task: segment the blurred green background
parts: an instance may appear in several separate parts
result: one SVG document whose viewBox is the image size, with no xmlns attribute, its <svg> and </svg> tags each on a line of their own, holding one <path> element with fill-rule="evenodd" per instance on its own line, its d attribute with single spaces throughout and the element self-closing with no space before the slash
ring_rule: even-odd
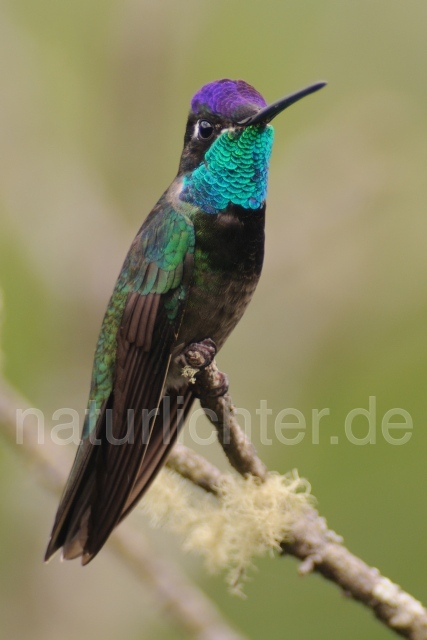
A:
<svg viewBox="0 0 427 640">
<path fill-rule="evenodd" d="M 309 481 L 330 526 L 343 535 L 348 547 L 426 603 L 427 453 L 426 405 L 427 355 L 426 237 L 427 167 L 426 0 L 361 0 L 355 3 L 332 0 L 197 1 L 109 0 L 2 0 L 0 4 L 0 283 L 4 297 L 3 366 L 6 377 L 49 417 L 59 407 L 85 408 L 94 346 L 105 306 L 125 253 L 140 223 L 176 173 L 190 98 L 203 83 L 222 77 L 242 78 L 254 85 L 269 102 L 318 79 L 327 79 L 329 87 L 293 107 L 275 121 L 276 139 L 270 174 L 265 269 L 251 308 L 220 355 L 218 364 L 229 374 L 235 403 L 252 411 L 255 441 L 266 464 L 282 473 L 296 467 Z M 78 563 L 41 563 L 57 500 L 38 486 L 35 475 L 23 465 L 19 452 L 0 442 L 0 610 L 2 637 L 42 639 L 181 638 L 160 614 L 149 588 L 144 591 L 106 550 L 84 571 Z M 364 609 L 341 596 L 337 589 L 316 576 L 300 579 L 294 559 L 263 559 L 246 589 L 247 601 L 231 598 L 221 577 L 207 577 L 201 562 L 182 553 L 179 540 L 165 533 L 150 533 L 142 515 L 131 516 L 150 535 L 159 554 L 184 566 L 233 623 L 251 638 L 383 639 L 393 636 Z M 309 423 L 304 441 L 295 446 L 260 446 L 255 428 L 260 398 L 274 411 L 267 432 L 274 437 L 274 415 L 284 407 L 296 407 Z M 358 447 L 344 438 L 344 418 L 351 409 L 368 406 L 369 395 L 377 398 L 377 443 Z M 386 443 L 380 431 L 382 415 L 396 406 L 410 412 L 414 427 L 410 441 L 400 447 Z M 322 419 L 319 445 L 311 442 L 311 410 L 329 407 L 331 415 Z M 361 438 L 366 432 L 366 421 L 358 417 L 353 430 Z M 207 455 L 218 461 L 222 455 L 214 445 Z"/>
</svg>

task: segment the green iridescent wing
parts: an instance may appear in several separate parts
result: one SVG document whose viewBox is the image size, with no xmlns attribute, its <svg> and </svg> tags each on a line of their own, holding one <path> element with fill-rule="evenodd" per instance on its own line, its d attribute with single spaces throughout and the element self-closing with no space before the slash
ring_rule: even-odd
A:
<svg viewBox="0 0 427 640">
<path fill-rule="evenodd" d="M 87 562 L 99 551 L 124 511 L 128 512 L 145 486 L 152 480 L 170 447 L 159 435 L 163 428 L 160 419 L 155 420 L 155 413 L 162 401 L 165 379 L 169 368 L 171 349 L 178 332 L 184 309 L 192 268 L 194 248 L 194 229 L 189 219 L 169 208 L 165 210 L 161 200 L 140 229 L 127 256 L 104 318 L 95 356 L 89 405 L 80 447 L 59 507 L 46 555 L 46 560 L 62 545 L 64 557 L 71 558 L 83 555 L 83 563 Z M 174 440 L 177 430 L 176 423 L 171 426 Z M 185 401 L 188 408 L 191 404 L 189 396 Z"/>
</svg>

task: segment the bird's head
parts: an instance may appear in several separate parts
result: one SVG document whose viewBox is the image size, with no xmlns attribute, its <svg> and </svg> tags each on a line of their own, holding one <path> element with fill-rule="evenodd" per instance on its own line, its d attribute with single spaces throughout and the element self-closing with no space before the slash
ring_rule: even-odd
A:
<svg viewBox="0 0 427 640">
<path fill-rule="evenodd" d="M 322 88 L 326 83 L 319 82 L 269 105 L 257 90 L 242 80 L 223 79 L 205 85 L 193 96 L 188 118 L 179 170 L 179 175 L 184 175 L 183 189 L 181 199 L 202 208 L 208 213 L 217 213 L 227 207 L 229 203 L 239 205 L 249 209 L 258 209 L 266 198 L 268 168 L 274 133 L 270 122 L 276 115 L 301 98 Z"/>
</svg>

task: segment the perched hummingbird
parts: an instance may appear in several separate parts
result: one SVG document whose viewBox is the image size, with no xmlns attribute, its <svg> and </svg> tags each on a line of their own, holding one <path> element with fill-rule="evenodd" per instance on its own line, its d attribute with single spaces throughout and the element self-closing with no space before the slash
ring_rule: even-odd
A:
<svg viewBox="0 0 427 640">
<path fill-rule="evenodd" d="M 253 294 L 261 273 L 264 250 L 264 226 L 269 162 L 274 134 L 270 121 L 291 104 L 323 87 L 325 83 L 319 82 L 267 106 L 263 98 L 252 86 L 241 80 L 222 79 L 203 86 L 192 99 L 178 173 L 140 228 L 126 258 L 105 314 L 95 353 L 89 402 L 80 445 L 58 509 L 45 557 L 47 561 L 61 546 L 64 559 L 81 558 L 85 565 L 98 553 L 115 527 L 137 503 L 164 464 L 194 399 L 194 385 L 183 375 L 182 358 L 189 346 L 196 344 L 212 358 L 241 318 Z"/>
</svg>

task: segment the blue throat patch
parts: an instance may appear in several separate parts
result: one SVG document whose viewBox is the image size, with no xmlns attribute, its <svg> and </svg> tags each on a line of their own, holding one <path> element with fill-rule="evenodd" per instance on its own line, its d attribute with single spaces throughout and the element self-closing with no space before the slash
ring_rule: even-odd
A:
<svg viewBox="0 0 427 640">
<path fill-rule="evenodd" d="M 222 133 L 208 150 L 202 163 L 190 174 L 184 177 L 180 199 L 185 202 L 198 207 L 208 214 L 217 214 L 226 209 L 229 204 L 239 205 L 244 208 L 255 210 L 260 208 L 266 199 L 268 178 L 268 171 L 274 135 L 274 130 L 270 125 L 263 128 L 250 126 L 238 133 L 231 131 Z"/>
</svg>

